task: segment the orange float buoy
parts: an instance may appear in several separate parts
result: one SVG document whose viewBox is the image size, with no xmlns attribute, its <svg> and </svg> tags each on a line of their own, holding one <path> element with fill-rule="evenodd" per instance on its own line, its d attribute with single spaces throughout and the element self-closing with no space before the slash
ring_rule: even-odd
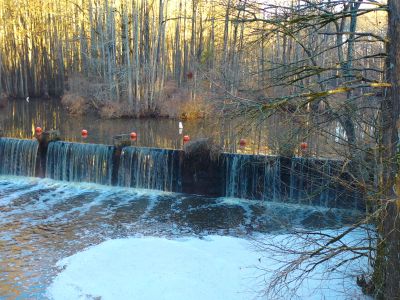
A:
<svg viewBox="0 0 400 300">
<path fill-rule="evenodd" d="M 84 128 L 81 132 L 81 135 L 83 138 L 87 138 L 88 136 L 88 131 L 85 129 Z"/>
<path fill-rule="evenodd" d="M 183 138 L 183 142 L 186 143 L 190 141 L 190 136 L 189 135 L 185 135 Z"/>
<path fill-rule="evenodd" d="M 40 136 L 42 133 L 43 132 L 41 127 L 36 127 L 35 132 L 37 136 Z"/>
<path fill-rule="evenodd" d="M 246 140 L 244 139 L 240 139 L 239 143 L 240 147 L 245 147 L 246 145 Z"/>
<path fill-rule="evenodd" d="M 303 151 L 307 150 L 308 146 L 309 145 L 305 142 L 302 142 L 300 145 L 301 150 L 303 150 Z"/>
<path fill-rule="evenodd" d="M 131 141 L 136 141 L 137 140 L 137 136 L 136 132 L 132 132 L 131 131 L 130 136 Z"/>
</svg>

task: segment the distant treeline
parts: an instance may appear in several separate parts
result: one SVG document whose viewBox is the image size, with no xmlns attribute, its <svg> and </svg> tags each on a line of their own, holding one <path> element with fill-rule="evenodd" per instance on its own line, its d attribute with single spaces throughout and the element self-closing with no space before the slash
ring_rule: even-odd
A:
<svg viewBox="0 0 400 300">
<path fill-rule="evenodd" d="M 370 55 L 380 52 L 383 48 L 373 37 L 367 36 L 348 53 L 342 54 L 332 47 L 338 44 L 337 30 L 342 30 L 343 48 L 347 47 L 345 39 L 351 25 L 348 21 L 336 29 L 330 22 L 324 27 L 290 31 L 291 12 L 300 6 L 301 1 L 271 1 L 269 5 L 250 0 L 182 0 L 178 1 L 114 0 L 78 0 L 64 1 L 42 0 L 0 0 L 0 92 L 11 97 L 28 97 L 59 96 L 67 92 L 91 98 L 100 103 L 109 102 L 121 103 L 137 114 L 165 110 L 182 102 L 233 98 L 240 95 L 252 99 L 261 99 L 267 96 L 279 96 L 288 91 L 292 93 L 297 87 L 313 83 L 309 72 L 315 72 L 315 79 L 331 85 L 341 77 L 339 73 L 347 71 L 337 64 L 352 60 L 356 61 L 350 68 L 357 68 L 357 56 L 371 57 L 358 62 L 369 65 L 361 75 L 373 79 L 382 75 L 377 71 L 382 65 L 382 59 Z M 373 28 L 377 36 L 385 34 L 384 26 L 374 26 L 381 22 L 379 14 L 375 12 L 361 17 L 358 27 Z M 294 75 L 296 79 L 293 86 L 282 88 L 283 84 L 293 81 Z M 293 66 L 300 67 L 304 70 L 293 73 Z M 284 76 L 287 72 L 291 73 L 291 79 Z"/>
</svg>

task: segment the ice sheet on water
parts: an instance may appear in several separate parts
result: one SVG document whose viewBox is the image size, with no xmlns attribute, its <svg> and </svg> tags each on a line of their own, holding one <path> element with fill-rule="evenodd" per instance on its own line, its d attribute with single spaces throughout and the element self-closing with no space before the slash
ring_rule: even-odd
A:
<svg viewBox="0 0 400 300">
<path fill-rule="evenodd" d="M 56 300 L 91 299 L 98 297 L 105 300 L 120 299 L 156 299 L 187 300 L 254 299 L 261 294 L 271 273 L 266 273 L 265 268 L 277 267 L 276 262 L 273 258 L 276 254 L 265 251 L 261 252 L 257 251 L 254 243 L 245 239 L 222 236 L 208 236 L 202 239 L 195 238 L 171 239 L 152 237 L 111 240 L 59 261 L 56 266 L 63 269 L 55 279 L 47 291 L 49 297 Z M 356 285 L 354 277 L 342 278 L 331 278 L 321 281 L 324 264 L 304 282 L 298 291 L 298 299 L 357 299 L 366 299 Z M 288 237 L 284 235 L 272 236 L 258 235 L 259 240 L 274 238 L 277 242 Z M 363 260 L 360 266 L 365 267 L 367 261 Z M 279 299 L 293 299 L 291 294 L 288 298 L 283 297 Z"/>
</svg>

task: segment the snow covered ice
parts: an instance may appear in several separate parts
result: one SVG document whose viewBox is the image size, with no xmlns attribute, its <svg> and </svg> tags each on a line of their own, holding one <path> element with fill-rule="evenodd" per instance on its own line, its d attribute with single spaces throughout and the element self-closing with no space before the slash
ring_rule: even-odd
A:
<svg viewBox="0 0 400 300">
<path fill-rule="evenodd" d="M 153 237 L 134 238 L 110 240 L 57 262 L 58 267 L 64 269 L 56 278 L 48 289 L 48 297 L 58 300 L 85 299 L 101 299 L 105 300 L 130 299 L 153 300 L 157 299 L 174 300 L 216 300 L 227 299 L 234 300 L 267 299 L 261 295 L 269 275 L 264 272 L 264 266 L 272 267 L 276 263 L 267 257 L 271 254 L 255 251 L 255 244 L 245 239 L 222 236 L 209 236 L 203 239 L 191 238 L 170 240 L 165 238 Z M 311 278 L 305 281 L 298 293 L 300 299 L 364 299 L 355 284 L 355 280 L 332 279 L 328 281 L 321 281 L 316 278 Z"/>
</svg>

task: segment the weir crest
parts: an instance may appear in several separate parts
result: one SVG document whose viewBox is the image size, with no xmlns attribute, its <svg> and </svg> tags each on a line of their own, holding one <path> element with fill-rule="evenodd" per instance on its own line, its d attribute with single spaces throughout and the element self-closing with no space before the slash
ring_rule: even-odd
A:
<svg viewBox="0 0 400 300">
<path fill-rule="evenodd" d="M 297 157 L 290 158 L 286 157 L 221 153 L 218 159 L 196 158 L 188 156 L 181 150 L 135 147 L 127 145 L 115 146 L 54 141 L 39 143 L 35 140 L 23 140 L 7 138 L 0 138 L 0 171 L 1 175 L 43 176 L 57 180 L 76 182 L 89 182 L 106 185 L 110 185 L 203 195 L 205 196 L 239 198 L 343 208 L 364 208 L 362 196 L 352 188 L 347 175 L 343 170 L 343 164 L 340 160 Z"/>
</svg>

